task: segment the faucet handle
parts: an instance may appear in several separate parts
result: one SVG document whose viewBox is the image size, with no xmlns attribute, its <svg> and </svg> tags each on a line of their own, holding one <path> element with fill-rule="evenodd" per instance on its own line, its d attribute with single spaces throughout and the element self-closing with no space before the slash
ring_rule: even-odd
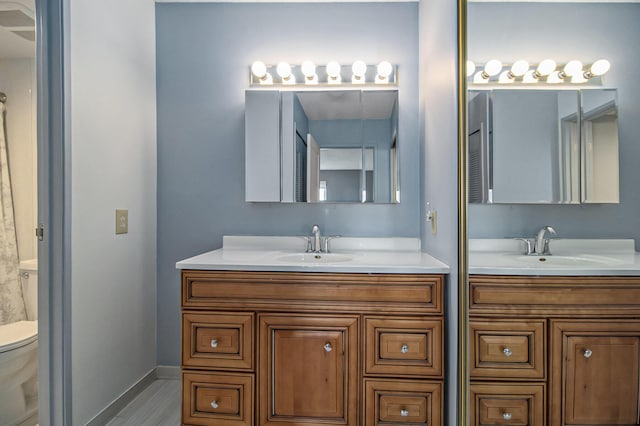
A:
<svg viewBox="0 0 640 426">
<path fill-rule="evenodd" d="M 532 242 L 530 239 L 526 238 L 516 238 L 516 240 L 523 241 L 525 244 L 525 250 L 524 254 L 527 255 L 531 255 L 533 252 L 533 247 Z"/>
<path fill-rule="evenodd" d="M 330 253 L 330 248 L 329 241 L 336 238 L 340 238 L 342 236 L 338 235 L 333 235 L 335 236 L 327 236 L 322 238 L 321 243 L 322 247 L 322 251 L 326 253 Z"/>
</svg>

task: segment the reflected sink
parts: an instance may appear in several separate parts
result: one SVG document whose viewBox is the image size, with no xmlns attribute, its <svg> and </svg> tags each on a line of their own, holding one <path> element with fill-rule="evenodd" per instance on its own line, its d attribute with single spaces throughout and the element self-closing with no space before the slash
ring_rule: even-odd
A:
<svg viewBox="0 0 640 426">
<path fill-rule="evenodd" d="M 310 264 L 327 263 L 338 263 L 351 261 L 355 258 L 351 255 L 331 253 L 301 253 L 299 254 L 294 254 L 284 255 L 276 258 L 278 261 L 290 263 Z"/>
<path fill-rule="evenodd" d="M 562 255 L 534 256 L 527 256 L 523 255 L 515 258 L 516 261 L 531 266 L 569 267 L 573 266 L 577 267 L 584 266 L 593 266 L 598 267 L 618 265 L 624 263 L 622 260 L 612 257 L 593 255 L 574 255 L 576 256 Z"/>
</svg>

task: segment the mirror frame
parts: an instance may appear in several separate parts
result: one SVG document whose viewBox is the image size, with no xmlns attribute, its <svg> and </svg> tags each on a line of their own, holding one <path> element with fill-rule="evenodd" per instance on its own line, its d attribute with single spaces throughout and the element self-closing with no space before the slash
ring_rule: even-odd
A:
<svg viewBox="0 0 640 426">
<path fill-rule="evenodd" d="M 469 368 L 469 343 L 468 302 L 469 298 L 468 275 L 468 176 L 467 163 L 468 159 L 467 120 L 467 85 L 465 67 L 467 56 L 467 0 L 457 0 L 458 16 L 458 78 L 457 82 L 458 98 L 458 387 L 457 391 L 458 425 L 465 426 L 469 424 L 470 391 Z"/>
</svg>

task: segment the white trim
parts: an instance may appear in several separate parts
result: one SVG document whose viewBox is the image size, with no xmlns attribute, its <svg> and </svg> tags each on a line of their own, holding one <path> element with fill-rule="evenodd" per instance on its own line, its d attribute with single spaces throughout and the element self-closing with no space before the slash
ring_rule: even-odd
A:
<svg viewBox="0 0 640 426">
<path fill-rule="evenodd" d="M 156 375 L 157 379 L 178 380 L 180 379 L 180 373 L 181 371 L 179 366 L 157 366 L 155 370 L 156 370 Z"/>
<path fill-rule="evenodd" d="M 158 378 L 156 368 L 154 368 L 130 387 L 86 424 L 86 426 L 90 426 L 105 425 L 112 419 L 125 407 L 130 403 L 145 389 Z"/>
</svg>

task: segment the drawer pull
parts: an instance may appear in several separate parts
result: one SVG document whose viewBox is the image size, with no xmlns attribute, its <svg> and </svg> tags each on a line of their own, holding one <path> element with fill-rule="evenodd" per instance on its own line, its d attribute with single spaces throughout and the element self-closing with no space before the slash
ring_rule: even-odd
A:
<svg viewBox="0 0 640 426">
<path fill-rule="evenodd" d="M 400 411 L 400 415 L 403 417 L 408 417 L 409 415 L 409 411 L 405 409 L 403 409 Z"/>
<path fill-rule="evenodd" d="M 593 353 L 592 350 L 591 350 L 587 348 L 587 349 L 584 350 L 583 355 L 587 359 L 591 357 Z"/>
<path fill-rule="evenodd" d="M 512 418 L 512 414 L 509 412 L 504 412 L 502 416 L 504 420 L 511 420 Z"/>
<path fill-rule="evenodd" d="M 219 404 L 217 400 L 215 400 L 211 402 L 211 406 L 213 409 L 217 409 L 219 406 Z"/>
<path fill-rule="evenodd" d="M 332 350 L 333 349 L 331 344 L 329 343 L 325 343 L 324 348 L 325 351 L 327 352 L 331 352 Z"/>
<path fill-rule="evenodd" d="M 405 354 L 409 352 L 409 348 L 408 345 L 404 344 L 403 344 L 401 348 L 401 353 Z"/>
<path fill-rule="evenodd" d="M 510 357 L 512 354 L 512 350 L 510 348 L 506 347 L 503 350 L 503 352 L 506 357 Z"/>
<path fill-rule="evenodd" d="M 217 348 L 218 344 L 218 340 L 216 339 L 212 339 L 211 342 L 211 347 L 213 348 Z"/>
</svg>

